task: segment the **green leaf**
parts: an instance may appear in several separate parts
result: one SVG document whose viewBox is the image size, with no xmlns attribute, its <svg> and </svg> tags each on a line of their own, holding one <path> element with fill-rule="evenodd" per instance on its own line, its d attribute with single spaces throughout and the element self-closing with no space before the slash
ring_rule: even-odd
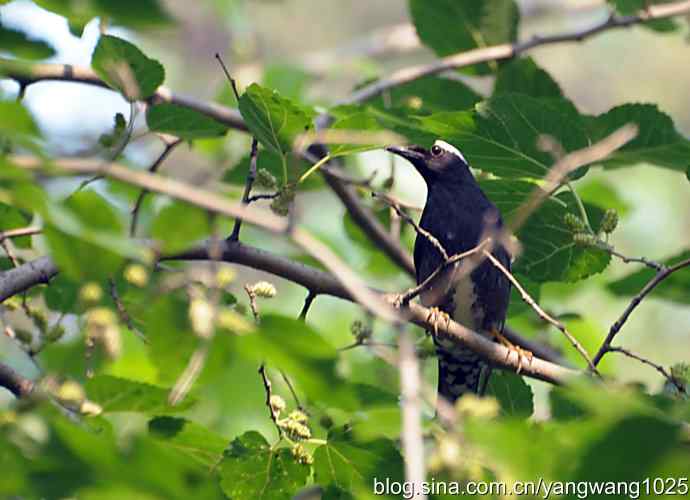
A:
<svg viewBox="0 0 690 500">
<path fill-rule="evenodd" d="M 608 3 L 614 6 L 617 12 L 622 15 L 633 15 L 646 10 L 650 5 L 667 3 L 671 0 L 608 0 Z M 665 19 L 658 19 L 642 23 L 642 27 L 659 32 L 669 32 L 674 31 L 678 28 L 678 24 L 670 17 Z"/>
<path fill-rule="evenodd" d="M 71 0 L 35 0 L 36 4 L 44 8 L 67 18 L 70 30 L 76 37 L 81 37 L 86 24 L 95 17 L 100 17 L 119 25 L 139 29 L 147 29 L 159 27 L 172 21 L 169 15 L 162 7 L 160 0 L 86 0 L 82 2 L 75 2 Z"/>
<path fill-rule="evenodd" d="M 164 416 L 155 418 L 149 421 L 148 426 L 149 434 L 160 442 L 199 463 L 209 469 L 219 463 L 223 456 L 223 452 L 229 442 L 225 438 L 194 422 L 181 418 Z"/>
<path fill-rule="evenodd" d="M 259 331 L 244 336 L 238 339 L 236 347 L 247 357 L 259 363 L 266 362 L 269 366 L 281 369 L 312 399 L 351 409 L 358 408 L 356 396 L 336 373 L 336 362 L 337 350 L 325 341 L 323 336 L 309 325 L 301 321 L 281 316 L 262 315 Z"/>
<path fill-rule="evenodd" d="M 100 280 L 114 274 L 122 264 L 126 258 L 139 259 L 145 257 L 145 251 L 135 242 L 125 236 L 122 226 L 112 205 L 93 190 L 83 190 L 74 194 L 61 204 L 51 203 L 43 212 L 46 222 L 44 233 L 51 254 L 61 271 L 76 281 L 84 279 Z"/>
<path fill-rule="evenodd" d="M 25 227 L 30 223 L 31 217 L 27 214 L 12 206 L 0 202 L 0 231 Z M 25 236 L 23 237 L 12 238 L 13 243 L 20 248 L 29 248 L 31 245 L 31 236 Z"/>
<path fill-rule="evenodd" d="M 189 204 L 175 201 L 165 206 L 156 216 L 152 223 L 151 234 L 153 238 L 163 243 L 163 251 L 170 253 L 178 252 L 190 247 L 193 243 L 209 235 L 210 231 L 209 219 L 206 212 Z"/>
<path fill-rule="evenodd" d="M 537 65 L 531 57 L 525 57 L 513 60 L 501 66 L 499 70 L 494 88 L 494 95 L 502 93 L 518 93 L 527 95 L 538 98 L 563 98 L 562 90 L 556 81 L 544 70 Z"/>
<path fill-rule="evenodd" d="M 555 198 L 547 199 L 519 230 L 517 235 L 523 246 L 523 251 L 513 266 L 513 272 L 527 276 L 531 280 L 538 283 L 549 281 L 577 281 L 602 271 L 608 266 L 611 258 L 607 252 L 594 248 L 577 246 L 573 240 L 573 235 L 562 220 L 568 212 L 579 216 L 575 200 L 570 192 L 563 192 Z M 504 220 L 509 222 L 537 186 L 529 181 L 488 180 L 480 182 L 481 188 L 500 210 Z M 594 205 L 586 204 L 585 207 L 594 230 L 598 230 L 604 210 Z"/>
<path fill-rule="evenodd" d="M 16 143 L 20 146 L 35 149 L 35 141 L 40 135 L 39 130 L 28 110 L 21 104 L 17 102 L 5 101 L 0 101 L 0 145 L 6 147 L 5 141 L 12 143 Z M 2 165 L 3 171 L 6 165 Z"/>
<path fill-rule="evenodd" d="M 572 420 L 580 418 L 586 415 L 586 411 L 571 397 L 568 390 L 560 387 L 553 387 L 549 393 L 549 399 L 551 414 L 554 419 L 559 420 Z"/>
<path fill-rule="evenodd" d="M 690 141 L 684 138 L 676 129 L 671 117 L 661 111 L 653 104 L 625 104 L 613 108 L 607 112 L 589 121 L 589 125 L 593 141 L 601 140 L 609 135 L 627 123 L 636 123 L 639 129 L 637 137 L 615 152 L 601 162 L 605 167 L 610 168 L 635 165 L 641 163 L 646 163 L 683 172 L 687 171 L 690 154 Z"/>
<path fill-rule="evenodd" d="M 101 35 L 92 57 L 92 66 L 95 72 L 111 87 L 119 91 L 127 100 L 132 101 L 145 99 L 153 95 L 158 87 L 163 84 L 165 76 L 164 68 L 158 61 L 148 58 L 143 52 L 130 42 L 110 35 Z"/>
<path fill-rule="evenodd" d="M 633 481 L 643 477 L 647 477 L 655 463 L 671 450 L 676 445 L 680 429 L 679 425 L 657 417 L 645 416 L 629 416 L 616 423 L 605 436 L 594 443 L 584 455 L 575 474 L 575 479 L 585 481 Z M 629 458 L 635 456 L 635 461 Z"/>
<path fill-rule="evenodd" d="M 148 347 L 150 356 L 158 371 L 158 383 L 167 386 L 175 384 L 188 364 L 192 355 L 204 343 L 192 331 L 189 316 L 189 299 L 183 290 L 159 296 L 145 303 L 139 302 L 129 305 L 128 312 L 133 316 L 140 315 L 146 328 L 145 332 L 149 341 Z M 201 372 L 196 382 L 200 386 L 215 382 L 214 378 L 231 362 L 234 354 L 231 350 L 233 338 L 223 332 L 214 336 Z"/>
<path fill-rule="evenodd" d="M 419 119 L 419 125 L 423 130 L 447 141 L 458 145 L 472 166 L 500 177 L 519 177 L 542 178 L 555 162 L 550 154 L 539 149 L 537 143 L 540 135 L 549 135 L 558 141 L 566 152 L 571 152 L 588 146 L 590 142 L 583 123 L 573 112 L 570 103 L 551 99 L 547 101 L 520 94 L 502 94 L 478 104 L 475 113 L 440 113 Z"/>
<path fill-rule="evenodd" d="M 482 100 L 482 96 L 464 83 L 455 79 L 436 76 L 427 76 L 390 89 L 385 97 L 379 96 L 368 101 L 366 103 L 383 110 L 391 108 L 402 108 L 410 113 L 419 114 L 426 114 L 444 111 L 458 111 L 470 109 L 477 103 Z"/>
<path fill-rule="evenodd" d="M 283 175 L 283 158 L 269 150 L 261 148 L 258 154 L 257 165 L 257 170 L 264 169 L 270 173 L 278 180 L 282 179 Z M 246 182 L 246 177 L 250 167 L 250 155 L 247 154 L 235 165 L 224 174 L 223 181 L 231 184 L 242 185 Z M 311 167 L 311 164 L 302 158 L 291 153 L 286 155 L 285 162 L 287 166 L 288 178 L 288 183 L 295 182 Z M 325 185 L 322 176 L 316 175 L 310 175 L 299 186 L 300 190 L 308 190 L 321 188 Z"/>
<path fill-rule="evenodd" d="M 689 182 L 690 180 L 690 164 L 687 168 L 686 173 L 686 178 L 687 178 Z"/>
<path fill-rule="evenodd" d="M 370 114 L 365 112 L 361 112 L 337 119 L 331 126 L 331 130 L 339 130 L 346 134 L 350 131 L 365 134 L 369 133 L 371 134 L 382 133 L 383 130 L 378 121 Z M 332 158 L 382 148 L 386 144 L 336 144 L 330 143 L 330 155 Z"/>
<path fill-rule="evenodd" d="M 658 285 L 654 289 L 649 298 L 654 298 L 666 300 L 680 304 L 690 304 L 690 266 L 688 268 L 679 270 L 673 273 L 666 278 Z M 606 289 L 618 297 L 631 297 L 637 294 L 656 274 L 655 270 L 646 267 L 607 284 Z M 665 265 L 670 266 L 687 259 L 690 258 L 690 249 L 662 261 Z"/>
<path fill-rule="evenodd" d="M 225 454 L 219 470 L 221 488 L 228 497 L 234 499 L 281 500 L 291 498 L 298 489 L 305 485 L 309 472 L 309 467 L 298 463 L 292 455 L 290 450 L 284 447 L 273 449 L 259 432 L 250 431 L 233 440 Z"/>
<path fill-rule="evenodd" d="M 240 98 L 239 109 L 250 131 L 263 146 L 278 156 L 283 157 L 293 150 L 293 144 L 297 136 L 308 131 L 313 128 L 312 120 L 315 115 L 314 110 L 299 106 L 272 90 L 260 86 L 253 83 Z"/>
<path fill-rule="evenodd" d="M 44 299 L 48 307 L 54 311 L 65 312 L 75 312 L 74 309 L 76 306 L 79 294 L 79 284 L 65 275 L 64 273 L 60 273 L 50 281 L 50 286 L 45 288 L 44 293 Z"/>
<path fill-rule="evenodd" d="M 440 56 L 444 56 L 483 47 L 512 42 L 516 39 L 519 16 L 519 10 L 513 0 L 487 0 L 481 3 L 471 0 L 409 0 L 410 13 L 420 40 Z M 480 74 L 485 74 L 496 69 L 494 64 L 477 65 L 474 70 Z"/>
<path fill-rule="evenodd" d="M 308 84 L 314 78 L 307 72 L 298 66 L 293 66 L 279 63 L 277 64 L 270 64 L 266 66 L 262 81 L 264 86 L 278 91 L 283 96 L 289 99 L 296 100 L 302 99 Z"/>
<path fill-rule="evenodd" d="M 186 410 L 196 402 L 190 398 L 175 406 L 171 406 L 167 401 L 171 390 L 144 383 L 108 375 L 100 375 L 87 381 L 85 388 L 89 399 L 99 404 L 105 413 L 120 412 L 135 412 L 151 414 L 161 414 L 176 413 Z"/>
<path fill-rule="evenodd" d="M 580 197 L 584 202 L 595 203 L 604 208 L 612 208 L 616 210 L 620 217 L 623 217 L 631 211 L 631 204 L 623 198 L 614 183 L 602 178 L 584 181 L 586 182 L 577 185 L 577 191 Z"/>
<path fill-rule="evenodd" d="M 173 20 L 162 6 L 160 0 L 91 0 L 98 15 L 111 18 L 113 23 L 137 29 L 148 29 L 168 24 Z"/>
<path fill-rule="evenodd" d="M 314 478 L 316 483 L 324 487 L 332 485 L 349 492 L 362 491 L 370 492 L 375 477 L 380 478 L 387 478 L 393 481 L 401 480 L 403 476 L 403 460 L 393 442 L 387 439 L 379 439 L 371 441 L 356 441 L 353 437 L 352 432 L 344 428 L 339 428 L 329 432 L 326 444 L 316 449 L 314 453 Z"/>
<path fill-rule="evenodd" d="M 164 103 L 153 106 L 149 106 L 146 115 L 147 122 L 150 130 L 152 131 L 170 134 L 186 140 L 192 140 L 201 138 L 218 137 L 224 135 L 228 129 L 225 125 L 207 116 L 189 108 L 174 104 L 168 103 Z"/>
<path fill-rule="evenodd" d="M 502 413 L 508 416 L 527 418 L 532 415 L 534 409 L 533 394 L 530 387 L 521 376 L 515 374 L 510 372 L 495 370 L 489 379 L 487 389 L 487 395 L 495 397 L 498 401 L 500 405 Z"/>
<path fill-rule="evenodd" d="M 33 40 L 21 31 L 3 26 L 0 18 L 0 47 L 5 51 L 9 52 L 15 56 L 24 59 L 39 60 L 51 57 L 55 54 L 55 50 L 50 45 L 43 41 L 39 40 Z"/>
</svg>

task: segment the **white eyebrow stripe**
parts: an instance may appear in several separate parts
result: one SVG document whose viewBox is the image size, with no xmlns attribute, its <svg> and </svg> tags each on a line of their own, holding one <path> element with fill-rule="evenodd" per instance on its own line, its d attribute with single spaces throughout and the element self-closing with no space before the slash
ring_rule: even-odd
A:
<svg viewBox="0 0 690 500">
<path fill-rule="evenodd" d="M 461 160 L 467 164 L 467 161 L 464 156 L 457 148 L 450 144 L 442 140 L 436 140 L 434 145 L 440 147 L 446 151 L 459 157 Z"/>
</svg>

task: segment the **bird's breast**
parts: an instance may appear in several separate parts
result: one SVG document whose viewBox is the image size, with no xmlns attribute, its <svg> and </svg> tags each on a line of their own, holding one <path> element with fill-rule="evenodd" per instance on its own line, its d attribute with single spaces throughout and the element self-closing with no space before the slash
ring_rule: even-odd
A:
<svg viewBox="0 0 690 500">
<path fill-rule="evenodd" d="M 427 307 L 439 307 L 450 313 L 453 320 L 468 328 L 480 332 L 484 317 L 483 311 L 480 307 L 475 285 L 469 273 L 458 276 L 459 270 L 455 269 L 437 278 L 432 286 L 423 292 L 420 297 L 422 304 Z"/>
<path fill-rule="evenodd" d="M 475 287 L 470 275 L 466 275 L 453 282 L 453 319 L 467 328 L 480 332 L 483 319 L 483 312 L 478 305 L 478 299 Z"/>
</svg>

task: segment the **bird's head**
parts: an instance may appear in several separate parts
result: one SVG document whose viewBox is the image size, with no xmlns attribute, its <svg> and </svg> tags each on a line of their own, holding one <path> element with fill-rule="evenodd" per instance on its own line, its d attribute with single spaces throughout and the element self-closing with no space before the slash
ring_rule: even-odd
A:
<svg viewBox="0 0 690 500">
<path fill-rule="evenodd" d="M 410 161 L 429 185 L 439 182 L 461 182 L 474 179 L 469 169 L 469 165 L 461 152 L 454 146 L 442 140 L 437 140 L 429 150 L 417 145 L 405 146 L 389 146 L 386 150 Z"/>
</svg>

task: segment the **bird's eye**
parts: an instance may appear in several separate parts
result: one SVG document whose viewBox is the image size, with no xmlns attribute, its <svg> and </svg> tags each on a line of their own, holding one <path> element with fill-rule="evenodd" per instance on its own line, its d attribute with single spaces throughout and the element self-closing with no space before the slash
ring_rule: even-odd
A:
<svg viewBox="0 0 690 500">
<path fill-rule="evenodd" d="M 431 148 L 431 152 L 432 156 L 436 156 L 434 157 L 441 155 L 443 151 L 441 147 L 437 145 L 435 145 Z"/>
</svg>

